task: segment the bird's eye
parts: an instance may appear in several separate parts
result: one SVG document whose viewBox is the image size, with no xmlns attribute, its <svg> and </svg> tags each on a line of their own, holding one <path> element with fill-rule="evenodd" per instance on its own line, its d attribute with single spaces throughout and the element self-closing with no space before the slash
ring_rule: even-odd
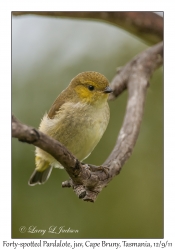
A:
<svg viewBox="0 0 175 250">
<path fill-rule="evenodd" d="M 88 88 L 91 92 L 92 91 L 94 90 L 94 86 L 90 85 L 89 84 Z"/>
</svg>

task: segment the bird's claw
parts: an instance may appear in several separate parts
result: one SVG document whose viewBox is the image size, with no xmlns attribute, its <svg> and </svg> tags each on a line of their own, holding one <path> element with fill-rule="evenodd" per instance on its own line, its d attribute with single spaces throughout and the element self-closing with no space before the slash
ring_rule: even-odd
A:
<svg viewBox="0 0 175 250">
<path fill-rule="evenodd" d="M 109 173 L 109 168 L 104 166 L 97 166 L 89 164 L 87 165 L 91 168 L 89 169 L 93 172 L 100 171 L 106 172 L 105 173 L 108 177 Z"/>
</svg>

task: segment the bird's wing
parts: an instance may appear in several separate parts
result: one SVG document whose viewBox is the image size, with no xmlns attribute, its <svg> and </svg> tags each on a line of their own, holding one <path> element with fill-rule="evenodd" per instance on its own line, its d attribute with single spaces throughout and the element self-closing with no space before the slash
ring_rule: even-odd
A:
<svg viewBox="0 0 175 250">
<path fill-rule="evenodd" d="M 58 114 L 58 112 L 64 103 L 65 103 L 72 98 L 70 98 L 71 94 L 71 93 L 68 88 L 66 89 L 60 93 L 60 94 L 56 99 L 52 105 L 48 113 L 48 117 L 51 119 L 53 119 L 56 114 Z"/>
</svg>

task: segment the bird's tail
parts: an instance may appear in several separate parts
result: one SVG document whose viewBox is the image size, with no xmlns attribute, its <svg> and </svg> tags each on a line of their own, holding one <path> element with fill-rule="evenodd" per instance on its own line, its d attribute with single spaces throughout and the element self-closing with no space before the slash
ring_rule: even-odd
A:
<svg viewBox="0 0 175 250">
<path fill-rule="evenodd" d="M 44 184 L 48 179 L 50 175 L 53 168 L 54 167 L 50 166 L 43 171 L 42 172 L 40 171 L 35 170 L 31 176 L 28 182 L 29 185 L 32 186 L 33 186 L 37 184 Z"/>
</svg>

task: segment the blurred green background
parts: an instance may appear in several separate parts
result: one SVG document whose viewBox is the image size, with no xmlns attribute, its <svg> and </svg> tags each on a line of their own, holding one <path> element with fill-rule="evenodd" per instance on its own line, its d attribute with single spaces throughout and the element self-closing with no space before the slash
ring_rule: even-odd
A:
<svg viewBox="0 0 175 250">
<path fill-rule="evenodd" d="M 135 148 L 131 157 L 124 166 L 121 172 L 100 194 L 95 204 L 80 201 L 71 189 L 61 189 L 61 183 L 69 178 L 64 170 L 54 169 L 49 180 L 45 185 L 30 187 L 27 182 L 34 169 L 34 146 L 22 143 L 16 139 L 12 139 L 12 238 L 163 238 L 163 232 L 163 71 L 162 68 L 156 71 L 151 79 L 146 101 L 144 116 L 139 136 Z M 12 17 L 12 113 L 22 122 L 37 128 L 43 115 L 48 110 L 57 96 L 68 84 L 73 77 L 83 71 L 97 71 L 103 74 L 111 81 L 115 74 L 116 68 L 122 66 L 147 47 L 142 41 L 128 33 L 116 27 L 106 23 L 100 22 L 61 18 L 40 17 L 29 15 L 28 16 Z M 127 91 L 110 103 L 111 117 L 109 125 L 102 139 L 86 162 L 98 165 L 103 163 L 113 148 L 124 117 L 127 98 Z M 38 229 L 47 229 L 51 226 L 57 226 L 57 232 L 62 225 L 66 229 L 70 228 L 80 232 L 72 233 L 51 234 L 46 232 L 43 237 L 40 233 L 21 233 L 18 229 L 22 226 L 34 226 Z"/>
</svg>

